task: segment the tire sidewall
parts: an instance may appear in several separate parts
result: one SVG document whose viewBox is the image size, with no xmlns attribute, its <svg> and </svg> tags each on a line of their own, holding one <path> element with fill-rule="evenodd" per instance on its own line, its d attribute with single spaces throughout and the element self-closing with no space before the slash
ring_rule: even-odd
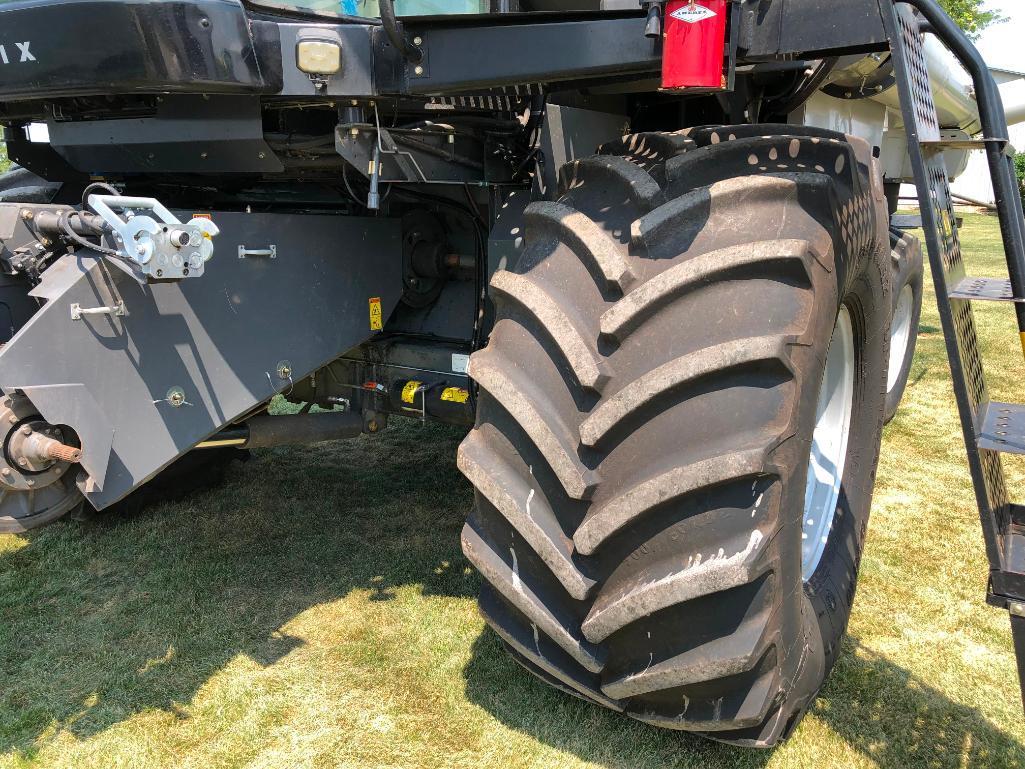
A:
<svg viewBox="0 0 1025 769">
<path fill-rule="evenodd" d="M 905 287 L 910 286 L 912 293 L 912 309 L 909 334 L 899 375 L 892 389 L 885 394 L 885 419 L 887 423 L 893 419 L 902 400 L 909 378 L 914 359 L 922 307 L 924 270 L 923 258 L 920 246 L 902 231 L 893 231 L 891 263 L 893 292 L 892 297 L 892 312 L 895 313 L 901 294 Z"/>
<path fill-rule="evenodd" d="M 843 300 L 835 303 L 835 320 L 842 306 L 847 308 L 853 325 L 855 349 L 855 379 L 850 430 L 839 499 L 825 549 L 813 575 L 804 585 L 807 602 L 814 614 L 821 641 L 826 675 L 834 664 L 852 609 L 858 572 L 868 524 L 884 419 L 885 389 L 889 351 L 889 323 L 892 312 L 888 253 L 876 253 L 865 258 L 843 293 Z M 820 377 L 825 364 L 824 357 L 819 366 Z M 888 340 L 885 344 L 875 343 L 879 339 Z"/>
</svg>

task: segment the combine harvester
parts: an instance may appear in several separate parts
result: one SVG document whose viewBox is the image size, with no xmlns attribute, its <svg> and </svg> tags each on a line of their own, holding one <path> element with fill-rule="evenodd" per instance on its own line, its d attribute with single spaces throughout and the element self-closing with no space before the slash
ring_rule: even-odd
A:
<svg viewBox="0 0 1025 769">
<path fill-rule="evenodd" d="M 178 493 L 240 449 L 379 433 L 393 415 L 472 426 L 457 459 L 477 493 L 462 536 L 464 553 L 483 576 L 480 610 L 520 664 L 559 689 L 649 723 L 749 746 L 772 746 L 792 732 L 834 665 L 852 606 L 884 423 L 896 410 L 909 373 L 922 298 L 921 246 L 892 225 L 900 183 L 914 180 L 989 561 L 989 602 L 1010 611 L 1020 666 L 1025 658 L 1025 512 L 1005 486 L 1000 454 L 1025 452 L 1025 407 L 989 401 L 971 310 L 975 300 L 1009 302 L 1025 339 L 1025 230 L 1000 95 L 979 54 L 933 0 L 453 0 L 444 16 L 419 0 L 365 2 L 347 17 L 335 1 L 183 0 L 14 0 L 0 3 L 0 120 L 15 169 L 0 181 L 0 440 L 0 530 L 23 532 L 87 504 L 102 510 L 155 479 Z M 989 157 L 1010 280 L 972 276 L 965 270 L 948 185 L 973 148 Z M 275 395 L 331 413 L 266 414 Z"/>
</svg>

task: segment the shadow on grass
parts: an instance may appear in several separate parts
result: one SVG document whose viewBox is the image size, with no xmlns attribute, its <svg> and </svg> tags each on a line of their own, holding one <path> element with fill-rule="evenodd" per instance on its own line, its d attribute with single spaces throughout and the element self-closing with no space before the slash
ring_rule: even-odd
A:
<svg viewBox="0 0 1025 769">
<path fill-rule="evenodd" d="M 400 426 L 377 438 L 290 451 L 267 451 L 229 472 L 224 485 L 184 503 L 154 506 L 134 516 L 101 515 L 83 525 L 68 521 L 23 538 L 20 547 L 0 551 L 0 751 L 32 757 L 41 738 L 61 729 L 85 739 L 150 708 L 187 716 L 185 707 L 210 678 L 240 654 L 269 666 L 303 643 L 280 629 L 307 609 L 361 590 L 372 600 L 390 601 L 397 587 L 417 584 L 425 594 L 470 598 L 476 594 L 478 578 L 465 572 L 458 534 L 472 494 L 452 462 L 462 432 L 442 427 Z M 882 766 L 1014 766 L 1022 745 L 992 726 L 978 712 L 955 703 L 891 663 L 850 642 L 814 713 L 849 744 Z M 467 698 L 507 726 L 603 767 L 725 766 L 761 768 L 773 754 L 732 749 L 685 734 L 654 729 L 554 691 L 525 672 L 505 654 L 490 630 L 477 639 L 464 672 Z"/>
<path fill-rule="evenodd" d="M 843 739 L 882 767 L 1019 767 L 1025 765 L 1025 752 L 1020 735 L 1009 734 L 994 726 L 978 710 L 953 701 L 906 670 L 863 646 L 854 638 L 845 638 L 844 650 L 814 709 L 814 713 Z"/>
<path fill-rule="evenodd" d="M 883 768 L 921 766 L 939 769 L 967 767 L 1021 767 L 1025 751 L 1018 737 L 995 728 L 978 710 L 953 702 L 941 692 L 926 685 L 905 670 L 848 638 L 840 659 L 813 709 L 815 715 L 852 747 Z M 682 765 L 762 768 L 774 752 L 732 748 L 683 733 L 668 732 L 627 719 L 554 690 L 521 669 L 505 652 L 496 635 L 488 629 L 474 645 L 472 658 L 465 670 L 468 698 L 512 728 L 599 765 L 639 769 Z M 799 742 L 803 730 L 799 727 L 792 740 Z"/>
<path fill-rule="evenodd" d="M 228 471 L 224 484 L 182 503 L 154 505 L 134 515 L 100 514 L 83 523 L 65 521 L 13 541 L 0 551 L 0 751 L 32 756 L 38 739 L 61 729 L 84 739 L 149 708 L 180 713 L 210 677 L 241 653 L 264 666 L 273 664 L 303 642 L 279 630 L 309 607 L 336 600 L 358 589 L 374 600 L 389 600 L 398 586 L 416 584 L 427 594 L 468 597 L 476 595 L 477 579 L 465 572 L 458 534 L 473 495 L 452 462 L 462 432 L 445 427 L 412 425 L 381 436 L 293 451 L 269 450 Z"/>
</svg>

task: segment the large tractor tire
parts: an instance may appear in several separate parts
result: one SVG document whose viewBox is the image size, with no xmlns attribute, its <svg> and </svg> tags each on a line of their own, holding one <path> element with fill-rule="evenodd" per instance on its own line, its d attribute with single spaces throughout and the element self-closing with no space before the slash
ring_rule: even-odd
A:
<svg viewBox="0 0 1025 769">
<path fill-rule="evenodd" d="M 915 351 L 922 306 L 924 269 L 922 249 L 918 239 L 899 229 L 890 228 L 892 288 L 892 313 L 890 350 L 888 366 L 885 417 L 886 423 L 893 419 L 901 402 L 908 382 Z"/>
<path fill-rule="evenodd" d="M 835 660 L 850 612 L 869 511 L 881 436 L 890 302 L 886 204 L 870 147 L 859 140 L 796 127 L 763 125 L 635 135 L 562 168 L 557 201 L 534 203 L 527 209 L 524 252 L 519 263 L 491 280 L 498 317 L 489 344 L 471 357 L 470 373 L 480 389 L 476 426 L 459 448 L 458 465 L 475 487 L 476 502 L 462 533 L 463 552 L 483 576 L 481 613 L 524 667 L 560 689 L 651 724 L 749 746 L 771 746 L 790 733 L 814 698 Z"/>
<path fill-rule="evenodd" d="M 0 203 L 9 202 L 32 203 L 50 203 L 61 188 L 61 184 L 48 182 L 30 171 L 13 163 L 6 171 L 0 174 Z"/>
</svg>

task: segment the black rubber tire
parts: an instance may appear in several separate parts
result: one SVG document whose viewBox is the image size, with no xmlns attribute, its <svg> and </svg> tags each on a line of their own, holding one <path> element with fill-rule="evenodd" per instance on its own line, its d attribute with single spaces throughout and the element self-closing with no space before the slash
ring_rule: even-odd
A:
<svg viewBox="0 0 1025 769">
<path fill-rule="evenodd" d="M 920 241 L 915 237 L 897 228 L 890 228 L 892 287 L 892 306 L 895 314 L 902 293 L 906 288 L 910 290 L 912 306 L 910 321 L 910 330 L 898 373 L 891 386 L 888 375 L 885 411 L 885 422 L 889 422 L 894 418 L 904 395 L 913 363 L 922 308 L 924 271 L 923 255 Z"/>
<path fill-rule="evenodd" d="M 6 172 L 0 173 L 0 203 L 9 202 L 32 203 L 50 203 L 59 191 L 62 185 L 58 183 L 52 183 L 13 163 Z"/>
<path fill-rule="evenodd" d="M 525 251 L 513 272 L 498 271 L 491 282 L 498 317 L 489 344 L 471 357 L 470 374 L 481 388 L 475 428 L 459 448 L 458 465 L 475 487 L 476 504 L 462 532 L 463 553 L 483 575 L 481 613 L 524 666 L 557 687 L 646 722 L 748 746 L 771 746 L 789 733 L 812 701 L 833 663 L 849 615 L 870 505 L 882 427 L 886 353 L 890 308 L 886 202 L 869 145 L 834 134 L 762 125 L 629 137 L 603 149 L 612 154 L 573 162 L 560 171 L 559 201 L 535 203 L 526 210 Z M 853 317 L 857 360 L 852 429 L 836 522 L 816 572 L 802 588 L 801 535 L 809 449 L 825 355 L 842 301 Z"/>
</svg>

